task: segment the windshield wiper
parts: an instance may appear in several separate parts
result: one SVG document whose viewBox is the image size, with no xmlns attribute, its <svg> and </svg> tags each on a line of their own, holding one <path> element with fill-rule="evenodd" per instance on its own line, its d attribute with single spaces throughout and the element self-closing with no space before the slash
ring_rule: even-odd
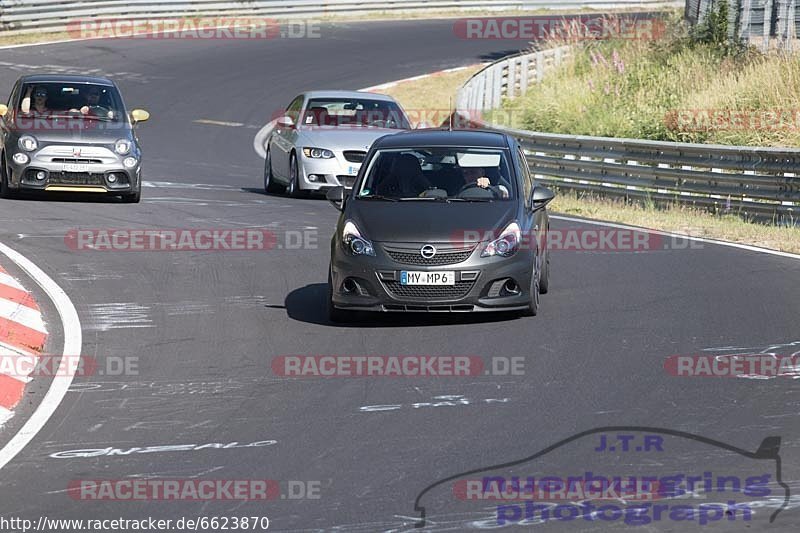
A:
<svg viewBox="0 0 800 533">
<path fill-rule="evenodd" d="M 403 197 L 405 198 L 400 198 L 400 201 L 446 201 L 447 199 L 448 198 L 426 197 Z"/>
<path fill-rule="evenodd" d="M 495 199 L 483 198 L 448 198 L 448 201 L 463 202 L 493 202 L 494 200 Z"/>
<path fill-rule="evenodd" d="M 40 117 L 46 119 L 59 119 L 82 120 L 112 121 L 114 119 L 92 115 L 85 115 L 78 113 L 74 113 L 72 114 L 53 114 Z"/>
<path fill-rule="evenodd" d="M 357 196 L 358 199 L 369 200 L 376 200 L 396 202 L 400 199 L 374 194 L 370 194 L 372 195 Z"/>
</svg>

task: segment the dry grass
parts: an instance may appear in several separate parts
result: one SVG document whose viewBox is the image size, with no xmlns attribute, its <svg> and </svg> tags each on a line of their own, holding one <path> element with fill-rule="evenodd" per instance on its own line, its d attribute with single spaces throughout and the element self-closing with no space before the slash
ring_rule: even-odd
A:
<svg viewBox="0 0 800 533">
<path fill-rule="evenodd" d="M 413 127 L 426 126 L 419 123 L 425 119 L 429 122 L 435 117 L 439 124 L 427 124 L 427 126 L 438 126 L 447 120 L 448 113 L 454 107 L 454 102 L 450 101 L 454 98 L 455 89 L 464 83 L 470 77 L 482 67 L 479 65 L 473 65 L 465 69 L 454 72 L 440 73 L 417 80 L 399 83 L 398 85 L 379 91 L 395 98 L 408 113 Z"/>
<path fill-rule="evenodd" d="M 677 205 L 662 207 L 642 205 L 630 205 L 620 201 L 595 197 L 579 196 L 572 191 L 561 190 L 551 206 L 554 211 L 568 215 L 620 223 L 700 237 L 729 241 L 800 254 L 800 227 L 782 227 L 745 221 L 734 215 L 720 216 L 697 209 Z M 405 82 L 380 92 L 393 95 L 406 109 L 447 109 L 451 97 L 460 85 L 480 67 L 475 66 L 467 70 Z"/>
<path fill-rule="evenodd" d="M 795 147 L 800 145 L 800 56 L 772 54 L 764 55 L 752 48 L 735 54 L 726 54 L 714 45 L 697 43 L 688 38 L 683 21 L 669 18 L 665 38 L 656 41 L 619 39 L 585 43 L 572 58 L 547 76 L 541 84 L 530 86 L 524 97 L 506 100 L 504 104 L 505 113 L 497 117 L 509 116 L 512 126 L 546 132 L 672 141 L 737 145 Z"/>
<path fill-rule="evenodd" d="M 0 46 L 31 44 L 54 41 L 52 42 L 68 40 L 72 38 L 67 32 L 37 33 L 17 35 L 4 35 L 0 31 Z"/>
<path fill-rule="evenodd" d="M 770 225 L 746 221 L 735 215 L 718 216 L 703 210 L 679 205 L 670 205 L 658 208 L 639 204 L 627 204 L 620 200 L 604 198 L 580 196 L 573 191 L 560 190 L 551 205 L 553 210 L 564 214 L 673 232 L 689 236 L 708 238 L 752 245 L 787 252 L 800 254 L 800 226 L 789 227 Z"/>
</svg>

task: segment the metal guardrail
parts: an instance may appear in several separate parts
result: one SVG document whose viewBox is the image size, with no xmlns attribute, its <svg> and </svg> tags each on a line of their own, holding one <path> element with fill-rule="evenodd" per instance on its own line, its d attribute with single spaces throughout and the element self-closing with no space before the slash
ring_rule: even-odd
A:
<svg viewBox="0 0 800 533">
<path fill-rule="evenodd" d="M 620 197 L 695 205 L 794 225 L 800 217 L 800 150 L 792 149 L 715 145 L 554 134 L 514 129 L 486 122 L 474 112 L 497 108 L 502 98 L 523 95 L 530 83 L 535 83 L 570 53 L 552 49 L 499 60 L 478 72 L 459 89 L 456 101 L 456 113 L 476 126 L 507 133 L 518 139 L 526 152 L 531 169 L 541 183 L 556 187 Z M 519 75 L 519 65 L 527 65 L 529 69 L 525 77 Z"/>
<path fill-rule="evenodd" d="M 721 2 L 728 2 L 728 31 L 729 37 L 748 41 L 755 43 L 760 41 L 762 49 L 767 50 L 773 46 L 789 51 L 794 47 L 794 42 L 800 34 L 800 19 L 796 14 L 796 8 L 797 0 L 685 0 L 685 18 L 693 24 L 702 23 L 708 15 L 709 11 L 718 9 Z"/>
<path fill-rule="evenodd" d="M 301 17 L 316 17 L 339 14 L 351 14 L 434 10 L 447 11 L 451 10 L 524 9 L 544 8 L 557 9 L 577 9 L 588 7 L 603 9 L 617 7 L 659 6 L 670 3 L 663 0 L 563 0 L 556 2 L 549 0 L 412 0 L 379 1 L 365 0 L 360 1 L 346 0 L 242 0 L 236 1 L 212 0 L 0 0 L 0 35 L 66 31 L 69 23 L 79 20 L 104 19 L 140 20 L 149 18 L 219 16 L 296 18 Z"/>
</svg>

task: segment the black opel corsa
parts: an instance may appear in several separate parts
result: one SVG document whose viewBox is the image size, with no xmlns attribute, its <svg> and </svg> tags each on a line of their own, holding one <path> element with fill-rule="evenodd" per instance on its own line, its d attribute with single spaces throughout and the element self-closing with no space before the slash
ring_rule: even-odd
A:
<svg viewBox="0 0 800 533">
<path fill-rule="evenodd" d="M 549 224 L 546 206 L 555 197 L 551 191 L 535 184 L 523 153 L 515 139 L 503 133 L 473 130 L 417 130 L 381 137 L 372 144 L 351 191 L 339 187 L 330 190 L 326 197 L 342 212 L 332 241 L 329 275 L 329 317 L 334 322 L 351 320 L 353 311 L 437 312 L 518 311 L 528 316 L 537 314 L 540 294 L 547 292 L 549 281 L 549 258 L 543 240 Z"/>
</svg>

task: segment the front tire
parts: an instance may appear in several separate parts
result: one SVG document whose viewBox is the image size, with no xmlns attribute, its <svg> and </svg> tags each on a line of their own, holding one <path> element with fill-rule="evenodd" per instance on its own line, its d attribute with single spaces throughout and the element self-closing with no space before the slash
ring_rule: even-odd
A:
<svg viewBox="0 0 800 533">
<path fill-rule="evenodd" d="M 125 203 L 139 203 L 141 199 L 141 189 L 136 191 L 136 192 L 122 196 L 122 201 Z"/>
<path fill-rule="evenodd" d="M 10 199 L 15 197 L 15 192 L 8 186 L 7 177 L 7 168 L 5 160 L 5 155 L 0 156 L 0 198 Z"/>
<path fill-rule="evenodd" d="M 282 192 L 285 188 L 276 183 L 273 174 L 271 162 L 271 152 L 269 147 L 266 152 L 264 176 L 264 188 L 266 193 L 272 193 L 274 194 Z"/>
<path fill-rule="evenodd" d="M 545 259 L 543 263 L 541 277 L 539 283 L 539 290 L 540 294 L 546 294 L 549 289 L 549 280 L 550 262 L 550 258 L 549 251 L 545 251 L 544 255 Z"/>
<path fill-rule="evenodd" d="M 285 192 L 292 198 L 300 198 L 305 196 L 305 192 L 300 188 L 299 169 L 296 153 L 292 153 L 290 157 L 290 176 L 289 185 Z"/>
<path fill-rule="evenodd" d="M 523 316 L 530 316 L 528 317 L 536 316 L 538 312 L 540 300 L 540 271 L 538 266 L 534 266 L 534 271 L 531 276 L 530 301 L 526 309 L 522 313 Z"/>
</svg>

